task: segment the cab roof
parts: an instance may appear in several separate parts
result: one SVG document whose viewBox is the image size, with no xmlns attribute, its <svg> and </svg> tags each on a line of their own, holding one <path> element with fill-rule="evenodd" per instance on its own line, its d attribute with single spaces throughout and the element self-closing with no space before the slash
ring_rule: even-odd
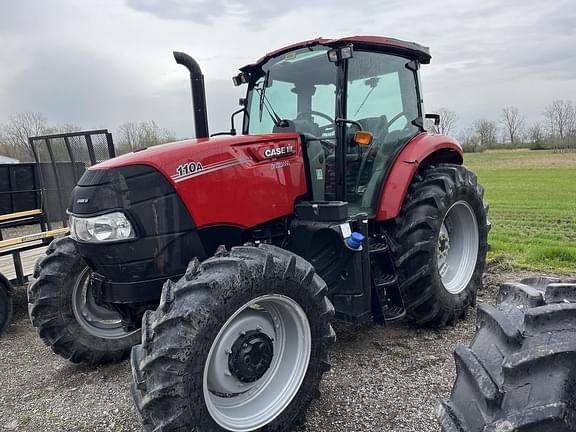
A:
<svg viewBox="0 0 576 432">
<path fill-rule="evenodd" d="M 334 46 L 334 47 L 343 45 L 352 44 L 356 47 L 370 50 L 388 52 L 406 56 L 417 59 L 421 64 L 429 64 L 431 57 L 429 48 L 413 42 L 404 41 L 397 39 L 378 36 L 352 36 L 336 39 L 329 39 L 321 37 L 300 42 L 286 46 L 268 53 L 256 62 L 245 66 L 240 69 L 246 71 L 259 67 L 272 58 L 296 49 L 319 45 Z"/>
</svg>

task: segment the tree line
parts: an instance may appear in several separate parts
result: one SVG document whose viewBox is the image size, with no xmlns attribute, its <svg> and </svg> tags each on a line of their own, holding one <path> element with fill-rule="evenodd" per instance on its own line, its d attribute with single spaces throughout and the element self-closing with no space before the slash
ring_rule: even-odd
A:
<svg viewBox="0 0 576 432">
<path fill-rule="evenodd" d="M 434 132 L 446 135 L 455 135 L 466 151 L 477 152 L 492 148 L 506 148 L 529 147 L 533 149 L 552 149 L 557 152 L 576 151 L 576 105 L 570 100 L 554 100 L 544 109 L 542 119 L 529 124 L 524 115 L 517 106 L 504 106 L 497 120 L 481 118 L 468 127 L 457 131 L 458 117 L 456 112 L 447 108 L 441 108 L 435 111 L 440 115 L 440 123 L 432 128 Z M 6 123 L 0 125 L 0 155 L 7 156 L 23 162 L 35 160 L 28 141 L 28 137 L 79 131 L 80 127 L 72 124 L 56 125 L 50 124 L 42 114 L 34 112 L 21 112 L 10 117 Z M 164 143 L 176 141 L 175 131 L 160 127 L 154 120 L 138 122 L 125 122 L 112 131 L 117 153 L 121 154 Z"/>
<path fill-rule="evenodd" d="M 576 151 L 576 105 L 570 100 L 553 100 L 545 109 L 541 120 L 530 123 L 527 122 L 526 117 L 517 106 L 504 106 L 497 120 L 493 120 L 484 118 L 476 120 L 471 126 L 456 132 L 458 117 L 457 113 L 447 108 L 441 108 L 436 111 L 440 116 L 440 124 L 433 128 L 434 132 L 449 135 L 454 134 L 466 151 L 477 152 L 492 148 L 507 148 L 528 147 L 532 149 L 552 149 L 557 152 Z"/>
<path fill-rule="evenodd" d="M 53 134 L 75 132 L 83 129 L 79 126 L 71 124 L 57 125 L 50 124 L 42 114 L 35 112 L 21 112 L 10 117 L 6 123 L 0 125 L 0 155 L 10 157 L 23 162 L 34 161 L 33 153 L 27 138 Z M 156 145 L 176 141 L 176 136 L 173 130 L 160 127 L 155 121 L 145 121 L 141 122 L 125 122 L 113 131 L 113 137 L 117 154 L 121 154 Z"/>
</svg>

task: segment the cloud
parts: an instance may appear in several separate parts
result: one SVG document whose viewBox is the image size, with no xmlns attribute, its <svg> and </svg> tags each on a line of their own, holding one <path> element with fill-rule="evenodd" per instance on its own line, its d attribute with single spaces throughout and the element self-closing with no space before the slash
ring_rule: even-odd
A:
<svg viewBox="0 0 576 432">
<path fill-rule="evenodd" d="M 438 0 L 434 2 L 395 0 L 372 0 L 355 3 L 345 0 L 292 1 L 286 2 L 255 0 L 100 0 L 89 4 L 72 0 L 53 0 L 49 2 L 21 0 L 0 2 L 0 125 L 14 112 L 25 110 L 39 111 L 55 123 L 76 123 L 84 127 L 114 127 L 125 121 L 155 120 L 160 126 L 174 129 L 179 137 L 193 134 L 189 81 L 187 71 L 173 62 L 171 50 L 184 50 L 199 60 L 205 74 L 211 132 L 229 128 L 229 118 L 245 88 L 234 88 L 229 80 L 237 68 L 258 59 L 264 53 L 294 42 L 319 36 L 336 37 L 358 34 L 379 34 L 418 42 L 431 47 L 433 64 L 422 68 L 426 106 L 444 106 L 459 112 L 461 129 L 478 117 L 497 118 L 503 105 L 515 105 L 536 119 L 551 99 L 576 97 L 576 52 L 572 47 L 576 31 L 576 5 L 573 0 L 542 2 L 519 0 Z"/>
<path fill-rule="evenodd" d="M 294 12 L 303 10 L 320 9 L 328 12 L 352 6 L 348 0 L 318 0 L 313 3 L 307 0 L 292 0 L 288 2 L 282 2 L 267 0 L 251 0 L 247 1 L 231 0 L 126 0 L 126 5 L 137 11 L 149 13 L 159 18 L 173 20 L 181 20 L 190 21 L 201 24 L 210 24 L 224 16 L 230 16 L 238 18 L 259 28 L 268 25 L 273 25 L 273 20 Z M 385 2 L 374 0 L 364 0 L 362 4 L 362 10 L 367 11 L 372 10 L 385 4 L 388 9 L 401 4 L 401 0 L 393 0 Z"/>
<path fill-rule="evenodd" d="M 105 127 L 113 129 L 125 121 L 155 120 L 160 126 L 175 130 L 181 136 L 194 136 L 192 109 L 188 74 L 182 67 L 178 82 L 152 92 L 149 84 L 144 78 L 132 75 L 129 70 L 120 68 L 105 56 L 85 52 L 78 48 L 59 49 L 37 53 L 32 64 L 12 80 L 10 86 L 5 89 L 2 98 L 11 101 L 10 107 L 0 106 L 0 118 L 21 111 L 34 111 L 46 113 L 51 121 L 58 124 L 76 124 L 85 127 Z M 233 90 L 232 81 L 206 80 L 207 96 L 211 131 L 229 130 L 229 113 L 236 109 L 239 96 L 246 89 Z M 237 97 L 230 98 L 235 92 Z"/>
</svg>

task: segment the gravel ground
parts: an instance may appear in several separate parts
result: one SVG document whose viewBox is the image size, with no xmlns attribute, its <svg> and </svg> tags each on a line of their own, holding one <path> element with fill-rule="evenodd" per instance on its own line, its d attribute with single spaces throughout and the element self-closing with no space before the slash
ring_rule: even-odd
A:
<svg viewBox="0 0 576 432">
<path fill-rule="evenodd" d="M 323 396 L 310 406 L 304 431 L 359 431 L 380 430 L 390 432 L 425 432 L 438 430 L 434 416 L 434 409 L 439 400 L 448 397 L 454 377 L 453 347 L 458 342 L 468 343 L 474 331 L 475 312 L 471 311 L 467 318 L 456 325 L 442 330 L 421 329 L 404 322 L 383 327 L 371 324 L 353 325 L 342 323 L 334 324 L 338 339 L 331 351 L 332 370 L 326 374 L 321 388 Z M 129 395 L 128 389 L 131 378 L 129 362 L 93 369 L 71 363 L 54 354 L 42 343 L 29 322 L 26 310 L 25 289 L 18 289 L 15 316 L 6 334 L 0 338 L 0 430 L 31 431 L 139 431 L 140 426 Z M 485 276 L 485 288 L 479 295 L 479 302 L 493 302 L 497 286 L 503 281 L 519 279 L 531 275 L 524 272 L 513 272 L 493 266 Z"/>
</svg>

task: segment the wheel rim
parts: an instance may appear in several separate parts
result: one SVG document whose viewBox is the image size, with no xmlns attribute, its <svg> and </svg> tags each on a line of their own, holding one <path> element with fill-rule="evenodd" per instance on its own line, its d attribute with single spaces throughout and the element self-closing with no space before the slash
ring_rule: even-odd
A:
<svg viewBox="0 0 576 432">
<path fill-rule="evenodd" d="M 238 432 L 244 432 L 256 430 L 270 423 L 286 409 L 298 391 L 303 381 L 309 364 L 311 348 L 311 331 L 307 317 L 301 306 L 289 297 L 275 294 L 271 294 L 256 298 L 242 306 L 226 321 L 213 342 L 206 361 L 203 378 L 203 394 L 207 408 L 214 421 L 227 430 Z M 243 359 L 252 366 L 244 370 L 241 365 L 236 362 Z M 243 350 L 238 357 L 238 341 L 242 342 Z M 272 350 L 272 358 L 268 358 L 268 347 Z"/>
<path fill-rule="evenodd" d="M 437 267 L 444 287 L 450 294 L 459 294 L 466 288 L 471 279 L 475 269 L 478 255 L 479 236 L 478 225 L 475 214 L 470 204 L 465 201 L 457 201 L 450 207 L 445 216 L 439 233 L 437 245 Z"/>
<path fill-rule="evenodd" d="M 90 270 L 87 266 L 78 277 L 73 288 L 72 299 L 72 306 L 75 317 L 80 326 L 90 334 L 97 337 L 105 339 L 117 339 L 125 337 L 139 330 L 127 333 L 122 327 L 121 317 L 118 313 L 97 305 L 93 296 L 90 281 Z"/>
</svg>

